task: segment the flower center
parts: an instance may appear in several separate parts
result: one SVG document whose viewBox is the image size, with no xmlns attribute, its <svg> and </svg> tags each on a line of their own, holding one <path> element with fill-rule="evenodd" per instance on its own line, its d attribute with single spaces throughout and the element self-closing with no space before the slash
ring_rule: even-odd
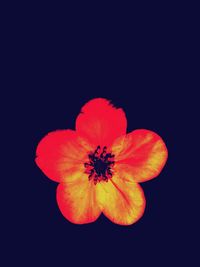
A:
<svg viewBox="0 0 200 267">
<path fill-rule="evenodd" d="M 89 153 L 88 155 L 89 161 L 85 163 L 84 164 L 84 165 L 86 169 L 85 173 L 89 174 L 88 178 L 89 180 L 93 179 L 95 185 L 98 183 L 96 182 L 104 181 L 108 182 L 108 179 L 112 177 L 113 173 L 112 168 L 114 165 L 114 155 L 110 153 L 107 153 L 107 148 L 105 145 L 102 150 L 100 146 L 97 146 L 97 147 L 93 153 Z"/>
</svg>

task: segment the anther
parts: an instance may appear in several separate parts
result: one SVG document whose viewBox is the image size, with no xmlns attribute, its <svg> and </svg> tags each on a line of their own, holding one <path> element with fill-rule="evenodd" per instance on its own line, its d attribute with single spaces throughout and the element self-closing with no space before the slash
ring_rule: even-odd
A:
<svg viewBox="0 0 200 267">
<path fill-rule="evenodd" d="M 85 163 L 84 164 L 84 165 L 86 169 L 85 173 L 89 174 L 88 179 L 91 180 L 93 179 L 95 185 L 98 183 L 96 182 L 104 181 L 108 182 L 108 179 L 112 177 L 113 173 L 112 168 L 114 165 L 114 155 L 111 153 L 107 153 L 107 148 L 105 145 L 101 151 L 101 147 L 98 145 L 93 153 L 88 154 L 88 157 L 89 161 Z"/>
</svg>

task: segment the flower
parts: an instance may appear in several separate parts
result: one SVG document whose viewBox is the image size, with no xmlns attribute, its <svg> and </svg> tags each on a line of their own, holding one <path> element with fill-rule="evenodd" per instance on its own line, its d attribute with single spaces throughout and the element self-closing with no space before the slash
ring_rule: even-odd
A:
<svg viewBox="0 0 200 267">
<path fill-rule="evenodd" d="M 38 144 L 36 154 L 36 163 L 46 176 L 59 183 L 57 190 L 57 202 L 61 212 L 66 219 L 75 224 L 82 224 L 94 222 L 102 213 L 114 223 L 122 225 L 131 225 L 140 219 L 144 212 L 146 202 L 142 188 L 138 183 L 147 181 L 154 178 L 159 175 L 166 162 L 168 154 L 166 146 L 161 137 L 152 131 L 143 129 L 139 129 L 126 134 L 127 122 L 125 114 L 122 109 L 114 107 L 108 100 L 101 98 L 96 98 L 85 104 L 82 109 L 76 120 L 76 131 L 72 130 L 59 130 L 51 132 L 44 137 Z"/>
</svg>

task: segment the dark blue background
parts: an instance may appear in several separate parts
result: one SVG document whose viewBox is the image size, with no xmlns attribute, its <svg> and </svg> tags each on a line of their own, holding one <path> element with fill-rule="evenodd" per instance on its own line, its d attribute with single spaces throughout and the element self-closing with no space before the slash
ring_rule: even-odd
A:
<svg viewBox="0 0 200 267">
<path fill-rule="evenodd" d="M 190 261 L 189 251 L 190 235 L 187 230 L 190 221 L 189 208 L 183 200 L 183 195 L 188 193 L 186 180 L 188 175 L 184 167 L 184 153 L 188 145 L 185 140 L 190 121 L 187 111 L 190 100 L 191 77 L 188 70 L 188 62 L 190 58 L 190 50 L 187 46 L 190 33 L 187 28 L 187 19 L 182 17 L 175 8 L 169 13 L 163 11 L 153 14 L 147 8 L 140 10 L 140 15 L 132 14 L 122 17 L 115 14 L 114 19 L 109 12 L 103 17 L 99 16 L 94 25 L 96 15 L 92 13 L 90 19 L 83 15 L 79 7 L 70 19 L 68 14 L 60 14 L 58 10 L 48 6 L 39 8 L 32 12 L 32 7 L 27 7 L 29 12 L 25 12 L 11 23 L 11 40 L 8 44 L 8 58 L 6 67 L 12 68 L 12 76 L 7 80 L 11 81 L 9 107 L 11 111 L 12 128 L 16 134 L 10 139 L 16 146 L 11 157 L 15 159 L 9 172 L 13 178 L 7 212 L 11 218 L 7 226 L 7 248 L 10 253 L 7 258 L 24 266 L 51 265 L 55 266 L 77 264 L 92 265 L 101 264 L 105 265 L 109 264 L 134 265 L 144 266 L 148 265 L 161 266 Z M 127 227 L 115 225 L 102 215 L 95 223 L 81 226 L 72 224 L 65 220 L 58 209 L 55 198 L 56 184 L 45 177 L 34 162 L 36 147 L 41 138 L 49 132 L 57 129 L 74 128 L 76 117 L 84 103 L 95 97 L 109 98 L 115 105 L 124 108 L 128 121 L 128 131 L 140 128 L 150 129 L 160 134 L 165 141 L 169 151 L 169 159 L 164 169 L 157 179 L 141 184 L 148 202 L 144 216 L 134 225 Z"/>
</svg>

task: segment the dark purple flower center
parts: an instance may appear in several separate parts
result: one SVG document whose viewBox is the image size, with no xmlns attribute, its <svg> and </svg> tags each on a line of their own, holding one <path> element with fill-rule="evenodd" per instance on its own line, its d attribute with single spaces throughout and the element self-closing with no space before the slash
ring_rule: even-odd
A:
<svg viewBox="0 0 200 267">
<path fill-rule="evenodd" d="M 108 182 L 108 179 L 112 177 L 113 173 L 112 168 L 114 165 L 114 155 L 110 153 L 107 153 L 107 148 L 105 145 L 102 150 L 100 146 L 97 146 L 97 147 L 93 153 L 89 153 L 88 156 L 89 161 L 83 164 L 85 165 L 86 170 L 85 172 L 89 175 L 88 178 L 89 180 L 93 179 L 95 185 L 97 182 L 104 181 Z"/>
</svg>

